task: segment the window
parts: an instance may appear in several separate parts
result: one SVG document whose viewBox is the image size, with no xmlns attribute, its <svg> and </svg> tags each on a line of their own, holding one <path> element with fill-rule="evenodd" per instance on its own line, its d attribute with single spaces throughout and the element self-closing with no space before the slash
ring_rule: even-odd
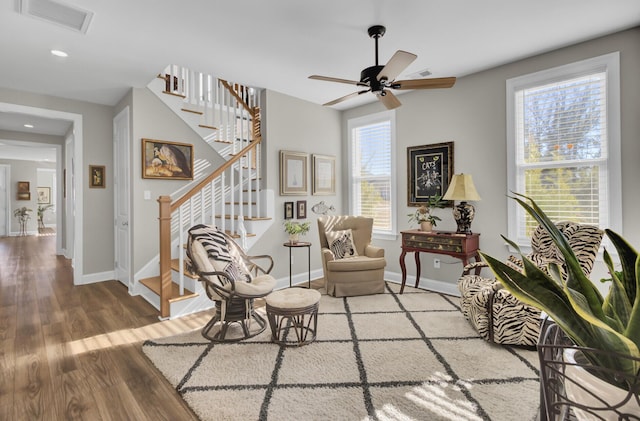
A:
<svg viewBox="0 0 640 421">
<path fill-rule="evenodd" d="M 350 213 L 374 218 L 373 233 L 380 238 L 395 238 L 396 231 L 395 202 L 395 111 L 386 111 L 372 115 L 354 119 L 348 120 L 349 146 L 349 183 Z"/>
<path fill-rule="evenodd" d="M 508 190 L 532 197 L 554 222 L 568 220 L 621 230 L 620 150 L 619 119 L 619 52 L 512 79 L 507 81 L 507 106 Z M 515 201 L 509 201 L 509 237 L 519 244 L 526 245 L 537 224 Z"/>
</svg>

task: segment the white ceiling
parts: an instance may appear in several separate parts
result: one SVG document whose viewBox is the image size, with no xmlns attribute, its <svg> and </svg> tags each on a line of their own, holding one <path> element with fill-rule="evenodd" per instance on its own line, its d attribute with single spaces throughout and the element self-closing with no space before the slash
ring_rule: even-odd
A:
<svg viewBox="0 0 640 421">
<path fill-rule="evenodd" d="M 348 79 L 359 79 L 360 70 L 374 64 L 374 41 L 367 36 L 367 28 L 374 24 L 385 24 L 388 33 L 380 40 L 380 64 L 384 64 L 397 49 L 416 53 L 419 57 L 399 78 L 429 68 L 433 77 L 462 76 L 536 54 L 640 25 L 640 0 L 395 0 L 334 0 L 312 1 L 288 0 L 235 0 L 229 1 L 191 0 L 187 2 L 147 0 L 58 0 L 63 3 L 93 12 L 94 16 L 85 34 L 17 13 L 18 0 L 0 0 L 0 54 L 1 58 L 0 87 L 110 105 L 116 104 L 131 87 L 143 87 L 169 64 L 178 64 L 250 85 L 266 88 L 321 104 L 354 91 L 354 86 L 307 79 L 311 73 Z M 362 95 L 335 108 L 343 109 L 374 100 L 373 95 Z M 50 49 L 60 49 L 70 53 L 66 59 L 52 57 Z"/>
</svg>

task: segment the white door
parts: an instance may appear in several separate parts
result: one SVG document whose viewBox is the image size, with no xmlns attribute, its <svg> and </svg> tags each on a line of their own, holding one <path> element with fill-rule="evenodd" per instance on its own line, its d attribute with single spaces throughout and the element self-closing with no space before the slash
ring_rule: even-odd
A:
<svg viewBox="0 0 640 421">
<path fill-rule="evenodd" d="M 9 173 L 9 166 L 4 165 L 0 165 L 0 236 L 8 236 L 10 231 L 10 219 L 9 217 L 10 213 L 8 207 L 10 202 L 9 197 L 8 185 Z"/>
<path fill-rule="evenodd" d="M 114 195 L 115 217 L 115 278 L 128 287 L 130 291 L 133 289 L 130 263 L 131 265 L 130 246 L 129 205 L 130 161 L 129 145 L 130 141 L 129 107 L 125 107 L 114 119 Z"/>
</svg>

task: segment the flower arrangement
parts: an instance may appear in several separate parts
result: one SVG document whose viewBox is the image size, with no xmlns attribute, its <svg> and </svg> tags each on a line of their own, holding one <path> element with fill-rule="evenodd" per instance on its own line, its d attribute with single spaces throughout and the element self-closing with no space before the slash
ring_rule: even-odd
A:
<svg viewBox="0 0 640 421">
<path fill-rule="evenodd" d="M 441 221 L 441 218 L 431 213 L 433 208 L 443 208 L 446 206 L 442 201 L 442 196 L 436 195 L 429 198 L 429 201 L 425 204 L 418 207 L 414 213 L 408 214 L 409 222 L 413 222 L 414 221 L 418 223 L 427 222 L 431 223 L 433 227 L 437 226 L 437 221 Z"/>
</svg>

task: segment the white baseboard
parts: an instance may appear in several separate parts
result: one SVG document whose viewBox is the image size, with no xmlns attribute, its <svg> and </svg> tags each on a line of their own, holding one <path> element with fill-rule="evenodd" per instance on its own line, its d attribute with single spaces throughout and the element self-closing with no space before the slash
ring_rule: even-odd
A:
<svg viewBox="0 0 640 421">
<path fill-rule="evenodd" d="M 107 271 L 99 273 L 87 274 L 83 275 L 81 280 L 74 280 L 74 285 L 82 285 L 95 283 L 110 280 L 115 280 L 115 271 L 111 270 L 112 271 Z"/>
<path fill-rule="evenodd" d="M 419 289 L 423 289 L 436 292 L 459 297 L 460 293 L 457 287 L 457 283 L 451 283 L 420 277 Z M 402 275 L 399 273 L 385 271 L 385 280 L 401 284 L 402 280 Z M 412 287 L 415 285 L 415 275 L 412 279 L 407 279 L 405 285 Z"/>
</svg>

